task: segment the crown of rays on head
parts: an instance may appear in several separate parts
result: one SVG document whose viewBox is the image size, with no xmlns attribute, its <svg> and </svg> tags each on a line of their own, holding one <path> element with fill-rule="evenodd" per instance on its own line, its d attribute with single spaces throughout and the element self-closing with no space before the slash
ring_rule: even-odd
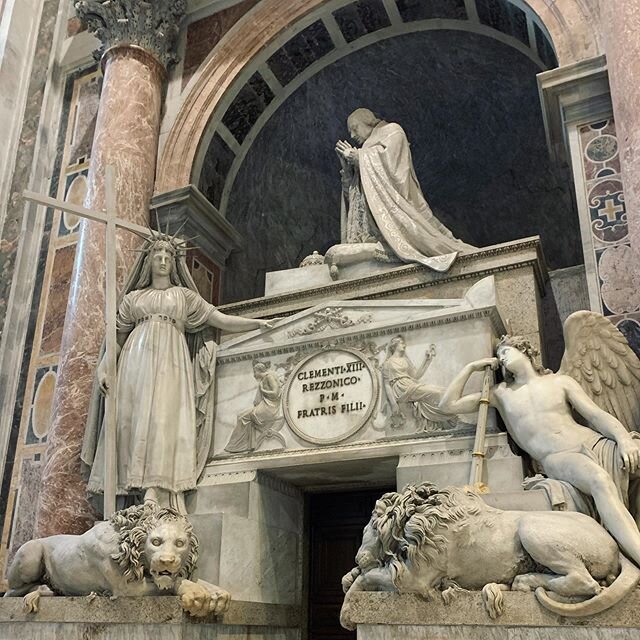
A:
<svg viewBox="0 0 640 640">
<path fill-rule="evenodd" d="M 172 236 L 169 232 L 169 223 L 168 221 L 164 232 L 162 231 L 157 209 L 154 211 L 156 219 L 157 230 L 149 228 L 149 235 L 133 230 L 130 230 L 136 235 L 144 240 L 146 244 L 141 249 L 133 249 L 129 251 L 137 253 L 149 254 L 160 244 L 168 245 L 169 249 L 176 258 L 185 258 L 186 252 L 198 248 L 194 246 L 187 246 L 189 242 L 195 240 L 199 235 L 186 239 L 182 239 L 177 237 L 180 232 L 186 225 L 186 220 L 180 225 Z"/>
</svg>

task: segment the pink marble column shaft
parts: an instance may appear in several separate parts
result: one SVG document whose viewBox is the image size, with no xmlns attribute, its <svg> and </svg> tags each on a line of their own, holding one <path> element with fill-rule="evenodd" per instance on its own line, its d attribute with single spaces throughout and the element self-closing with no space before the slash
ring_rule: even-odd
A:
<svg viewBox="0 0 640 640">
<path fill-rule="evenodd" d="M 98 517 L 86 499 L 86 482 L 81 473 L 80 454 L 97 359 L 104 336 L 105 229 L 103 224 L 84 220 L 82 224 L 64 326 L 59 367 L 41 489 L 36 519 L 36 533 L 38 537 L 62 533 L 83 533 Z M 89 188 L 85 205 L 93 209 L 105 209 L 105 169 L 109 164 L 115 168 L 118 217 L 143 225 L 149 225 L 149 204 L 153 191 L 159 131 L 164 67 L 144 49 L 133 46 L 118 46 L 106 51 L 103 84 L 89 170 Z M 118 234 L 118 283 L 122 282 L 136 255 L 129 250 L 139 245 L 140 241 L 135 235 L 120 230 Z"/>
<path fill-rule="evenodd" d="M 637 257 L 636 270 L 640 274 L 640 0 L 601 0 L 600 4 L 606 54 L 616 127 L 620 149 L 621 166 L 631 244 Z"/>
</svg>

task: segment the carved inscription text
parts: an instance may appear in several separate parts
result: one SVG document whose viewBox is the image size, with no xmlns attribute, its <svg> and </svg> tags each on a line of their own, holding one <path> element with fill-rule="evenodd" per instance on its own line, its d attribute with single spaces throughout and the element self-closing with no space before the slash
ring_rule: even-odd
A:
<svg viewBox="0 0 640 640">
<path fill-rule="evenodd" d="M 292 373 L 286 388 L 284 408 L 287 421 L 294 432 L 307 441 L 317 444 L 326 444 L 338 442 L 347 438 L 361 428 L 369 418 L 375 407 L 378 389 L 377 378 L 366 359 L 356 351 L 344 348 L 327 350 L 314 354 L 300 363 Z"/>
</svg>

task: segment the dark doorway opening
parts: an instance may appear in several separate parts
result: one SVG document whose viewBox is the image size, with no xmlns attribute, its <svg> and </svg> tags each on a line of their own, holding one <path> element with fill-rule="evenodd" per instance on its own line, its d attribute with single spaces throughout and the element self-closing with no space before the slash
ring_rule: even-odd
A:
<svg viewBox="0 0 640 640">
<path fill-rule="evenodd" d="M 357 632 L 349 632 L 340 626 L 339 615 L 344 595 L 341 586 L 341 577 L 355 566 L 355 556 L 361 542 L 363 529 L 369 520 L 376 500 L 387 491 L 394 491 L 395 487 L 344 493 L 309 494 L 309 553 L 310 563 L 309 586 L 309 640 L 355 640 Z"/>
</svg>

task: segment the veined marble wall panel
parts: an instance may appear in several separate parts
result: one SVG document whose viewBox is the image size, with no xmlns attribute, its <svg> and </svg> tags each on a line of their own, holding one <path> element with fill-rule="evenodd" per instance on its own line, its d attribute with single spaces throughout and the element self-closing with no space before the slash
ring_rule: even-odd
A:
<svg viewBox="0 0 640 640">
<path fill-rule="evenodd" d="M 59 352 L 77 240 L 78 222 L 70 216 L 49 210 L 42 242 L 35 290 L 33 296 L 29 330 L 24 354 L 9 450 L 0 499 L 2 538 L 0 549 L 0 565 L 3 575 L 7 562 L 20 545 L 32 536 L 42 458 L 45 452 Z M 57 153 L 49 195 L 81 205 L 86 191 L 86 175 L 98 104 L 100 74 L 95 67 L 72 72 L 66 80 L 58 139 Z"/>
<path fill-rule="evenodd" d="M 35 520 L 38 496 L 42 475 L 42 454 L 35 453 L 32 458 L 24 457 L 21 461 L 21 479 L 20 486 L 16 490 L 15 508 L 19 516 L 15 520 L 11 536 L 8 558 L 12 558 L 21 545 L 33 538 L 33 524 Z"/>
<path fill-rule="evenodd" d="M 188 498 L 190 517 L 200 541 L 200 551 L 203 562 L 198 564 L 198 577 L 228 589 L 236 600 L 282 604 L 300 604 L 302 599 L 303 525 L 304 503 L 301 491 L 266 474 L 250 472 L 244 474 L 220 474 Z"/>
<path fill-rule="evenodd" d="M 45 3 L 41 0 L 0 0 L 0 121 L 2 125 L 0 129 L 0 234 L 2 233 L 6 212 L 11 219 L 7 204 L 11 196 L 12 179 L 15 168 L 19 166 L 19 159 L 23 154 L 28 155 L 28 145 L 23 134 L 33 124 L 24 120 L 25 110 L 30 110 L 42 94 L 42 83 L 31 83 L 32 75 L 32 65 L 39 56 L 44 56 L 47 52 L 41 47 L 51 34 L 47 31 L 54 25 L 48 20 L 53 14 L 45 12 L 41 30 L 40 17 Z M 46 69 L 36 69 L 33 75 L 46 73 Z M 0 293 L 0 309 L 2 304 Z"/>
<path fill-rule="evenodd" d="M 595 263 L 600 309 L 625 335 L 635 352 L 640 356 L 640 283 L 630 243 L 624 189 L 620 172 L 620 159 L 615 122 L 612 118 L 578 126 L 578 136 L 581 165 L 573 169 L 581 172 L 581 185 L 587 205 L 590 246 L 585 246 L 585 251 L 591 251 Z"/>
<path fill-rule="evenodd" d="M 297 562 L 301 543 L 299 535 L 277 527 L 269 526 L 258 520 L 244 519 L 226 515 L 223 521 L 222 546 L 226 552 L 221 556 L 220 581 L 239 599 L 250 601 L 263 601 L 281 604 L 295 604 L 299 599 L 299 587 L 297 579 Z"/>
<path fill-rule="evenodd" d="M 84 163 L 89 158 L 94 134 L 102 82 L 102 76 L 98 74 L 91 74 L 86 81 L 79 84 L 71 115 L 68 157 L 70 166 Z"/>
<path fill-rule="evenodd" d="M 52 46 L 59 5 L 59 0 L 44 0 L 42 7 L 39 32 L 33 53 L 32 70 L 26 97 L 26 103 L 21 128 L 14 169 L 7 192 L 8 198 L 5 218 L 0 217 L 0 265 L 2 269 L 0 280 L 0 327 L 6 315 L 22 224 L 23 204 L 18 195 L 29 183 L 42 106 L 47 78 L 48 62 Z M 11 73 L 21 73 L 16 68 Z M 3 126 L 7 124 L 3 119 Z"/>
<path fill-rule="evenodd" d="M 75 254 L 75 243 L 61 247 L 55 253 L 53 257 L 52 275 L 48 292 L 46 308 L 44 312 L 42 334 L 40 344 L 40 356 L 58 353 L 60 346 L 68 296 Z"/>
</svg>

